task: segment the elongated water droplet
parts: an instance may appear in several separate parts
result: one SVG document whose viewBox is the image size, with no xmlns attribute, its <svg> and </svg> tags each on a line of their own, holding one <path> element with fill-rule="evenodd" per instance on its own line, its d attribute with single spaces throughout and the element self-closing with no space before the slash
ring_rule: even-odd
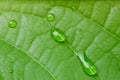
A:
<svg viewBox="0 0 120 80">
<path fill-rule="evenodd" d="M 8 26 L 11 28 L 15 28 L 17 26 L 17 22 L 14 20 L 10 20 Z"/>
<path fill-rule="evenodd" d="M 73 6 L 71 7 L 72 11 L 77 11 L 77 7 L 75 6 Z"/>
<path fill-rule="evenodd" d="M 56 28 L 52 28 L 51 33 L 52 38 L 56 41 L 59 42 L 64 42 L 65 40 L 65 35 L 64 34 L 60 29 Z"/>
<path fill-rule="evenodd" d="M 90 75 L 95 75 L 97 71 L 96 68 L 96 67 L 93 63 L 87 56 L 85 53 L 80 55 L 79 56 L 79 57 L 82 63 L 83 68 L 86 73 Z"/>
<path fill-rule="evenodd" d="M 55 15 L 51 13 L 47 15 L 47 20 L 49 21 L 53 21 L 55 19 Z"/>
</svg>

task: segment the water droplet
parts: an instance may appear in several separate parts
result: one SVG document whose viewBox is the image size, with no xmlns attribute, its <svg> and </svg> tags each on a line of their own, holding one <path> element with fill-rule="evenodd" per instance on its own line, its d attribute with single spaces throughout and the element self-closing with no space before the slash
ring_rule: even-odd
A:
<svg viewBox="0 0 120 80">
<path fill-rule="evenodd" d="M 13 63 L 14 61 L 14 59 L 10 59 L 10 61 L 8 62 Z"/>
<path fill-rule="evenodd" d="M 77 11 L 77 7 L 75 6 L 73 6 L 71 7 L 72 11 Z"/>
<path fill-rule="evenodd" d="M 83 68 L 86 73 L 90 75 L 95 75 L 97 71 L 96 68 L 96 67 L 93 63 L 87 56 L 85 53 L 80 55 L 79 56 L 79 57 L 82 63 Z"/>
<path fill-rule="evenodd" d="M 52 28 L 51 33 L 52 38 L 56 41 L 59 42 L 64 42 L 65 40 L 65 35 L 64 34 L 60 29 L 56 28 Z"/>
<path fill-rule="evenodd" d="M 12 68 L 9 72 L 9 73 L 13 73 L 13 72 Z"/>
<path fill-rule="evenodd" d="M 17 74 L 20 75 L 21 75 L 21 71 L 17 71 Z"/>
<path fill-rule="evenodd" d="M 51 13 L 47 15 L 47 20 L 49 21 L 53 21 L 55 19 L 55 15 Z"/>
<path fill-rule="evenodd" d="M 11 28 L 15 28 L 17 26 L 17 22 L 14 20 L 10 20 L 8 26 Z"/>
</svg>

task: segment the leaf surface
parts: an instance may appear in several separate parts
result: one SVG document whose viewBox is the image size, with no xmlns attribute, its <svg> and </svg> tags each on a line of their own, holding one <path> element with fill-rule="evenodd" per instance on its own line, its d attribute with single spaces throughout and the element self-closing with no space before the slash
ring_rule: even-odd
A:
<svg viewBox="0 0 120 80">
<path fill-rule="evenodd" d="M 65 33 L 67 42 L 73 47 L 74 51 L 78 52 L 79 55 L 82 52 L 86 52 L 87 56 L 94 62 L 97 68 L 97 73 L 100 79 L 101 80 L 118 80 L 120 73 L 120 43 L 119 32 L 120 34 L 119 25 L 119 20 L 120 22 L 119 13 L 120 13 L 119 8 L 119 1 L 79 1 L 41 1 L 42 2 L 36 1 L 21 1 L 9 2 L 1 1 L 0 6 L 0 58 L 0 80 L 96 80 L 95 76 L 90 76 L 85 73 L 82 68 L 80 61 L 70 48 L 65 44 L 54 41 L 50 35 L 50 31 L 53 26 L 60 29 Z M 17 22 L 17 28 L 9 28 L 8 23 L 11 19 L 15 19 Z M 48 13 L 53 13 L 55 16 L 55 20 L 51 21 L 47 21 L 46 17 Z M 77 9 L 77 11 L 74 11 L 70 8 L 74 5 Z M 12 59 L 15 62 L 11 62 Z"/>
</svg>

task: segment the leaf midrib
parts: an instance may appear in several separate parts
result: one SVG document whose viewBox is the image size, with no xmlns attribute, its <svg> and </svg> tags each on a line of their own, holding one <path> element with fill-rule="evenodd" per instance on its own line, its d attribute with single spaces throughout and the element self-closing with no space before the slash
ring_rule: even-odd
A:
<svg viewBox="0 0 120 80">
<path fill-rule="evenodd" d="M 38 64 L 51 75 L 54 80 L 57 80 L 55 77 L 44 65 L 40 64 L 40 62 L 39 62 L 35 59 L 33 59 L 35 58 L 30 55 L 29 54 L 29 53 L 25 51 L 22 49 L 21 49 L 18 47 L 12 44 L 4 39 L 2 39 L 0 37 L 0 41 L 1 40 L 3 41 L 9 45 L 10 45 L 18 50 L 22 51 L 24 53 L 28 56 L 34 61 Z M 84 18 L 88 20 L 94 24 L 100 26 L 98 27 L 102 29 L 102 31 L 103 31 L 110 35 L 111 36 L 116 39 L 120 42 L 120 38 L 116 35 L 106 29 L 99 24 L 95 22 L 92 20 L 91 20 L 85 16 L 83 14 L 79 13 L 80 15 L 84 17 Z M 32 14 L 28 14 L 23 12 L 20 14 L 24 14 L 36 16 L 37 15 Z M 14 12 L 16 11 L 12 11 L 10 12 Z M 40 17 L 42 16 L 38 16 L 36 17 Z M 20 13 L 18 12 L 17 12 L 15 13 Z M 43 16 L 42 18 L 44 18 Z M 60 5 L 60 7 L 61 7 L 61 6 Z M 65 7 L 64 6 L 64 8 L 65 8 Z"/>
</svg>

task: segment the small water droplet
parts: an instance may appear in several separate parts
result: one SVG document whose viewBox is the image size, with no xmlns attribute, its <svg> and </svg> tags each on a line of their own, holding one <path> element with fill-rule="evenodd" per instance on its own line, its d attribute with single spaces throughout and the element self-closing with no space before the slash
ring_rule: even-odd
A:
<svg viewBox="0 0 120 80">
<path fill-rule="evenodd" d="M 9 73 L 13 73 L 13 72 L 12 68 L 9 72 Z"/>
<path fill-rule="evenodd" d="M 55 15 L 51 13 L 47 15 L 47 20 L 49 21 L 53 21 L 55 19 Z"/>
<path fill-rule="evenodd" d="M 18 25 L 17 24 L 16 20 L 10 20 L 8 25 L 10 28 L 14 28 Z"/>
<path fill-rule="evenodd" d="M 77 11 L 77 7 L 75 6 L 73 6 L 71 7 L 72 11 Z"/>
<path fill-rule="evenodd" d="M 96 67 L 93 63 L 87 56 L 85 53 L 80 55 L 79 56 L 79 57 L 82 63 L 83 68 L 86 73 L 90 75 L 95 75 L 97 71 L 96 68 Z"/>
<path fill-rule="evenodd" d="M 10 63 L 14 63 L 14 59 L 10 59 L 9 63 L 10 61 Z"/>
<path fill-rule="evenodd" d="M 17 71 L 17 74 L 20 75 L 21 75 L 21 71 Z"/>
<path fill-rule="evenodd" d="M 51 33 L 52 38 L 56 41 L 59 42 L 64 42 L 65 40 L 65 35 L 64 34 L 60 29 L 56 28 L 52 28 Z"/>
</svg>

